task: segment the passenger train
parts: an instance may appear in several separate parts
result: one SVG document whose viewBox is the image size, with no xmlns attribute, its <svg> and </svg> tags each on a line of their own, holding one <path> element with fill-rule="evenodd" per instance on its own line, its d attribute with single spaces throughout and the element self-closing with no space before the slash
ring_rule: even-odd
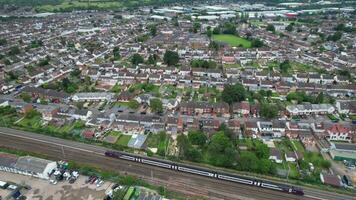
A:
<svg viewBox="0 0 356 200">
<path fill-rule="evenodd" d="M 186 165 L 169 161 L 152 158 L 149 158 L 132 154 L 122 152 L 114 151 L 106 151 L 104 156 L 120 159 L 128 160 L 134 162 L 138 162 L 144 164 L 155 166 L 172 170 L 204 176 L 227 181 L 259 187 L 270 189 L 293 194 L 296 195 L 305 195 L 302 189 L 287 185 L 283 184 L 275 183 L 263 180 L 259 180 L 242 176 L 239 176 L 226 173 L 212 171 L 204 168 L 188 166 Z"/>
</svg>

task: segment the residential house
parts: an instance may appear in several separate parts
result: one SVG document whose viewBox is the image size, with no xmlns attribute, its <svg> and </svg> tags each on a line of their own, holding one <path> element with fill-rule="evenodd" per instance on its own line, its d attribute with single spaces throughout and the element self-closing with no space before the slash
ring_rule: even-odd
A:
<svg viewBox="0 0 356 200">
<path fill-rule="evenodd" d="M 49 89 L 45 89 L 38 87 L 32 87 L 28 86 L 23 89 L 22 92 L 25 92 L 29 94 L 34 98 L 43 98 L 52 102 L 56 103 L 65 102 L 69 99 L 70 95 L 64 92 L 60 92 L 53 90 Z"/>
<path fill-rule="evenodd" d="M 347 127 L 344 125 L 338 123 L 333 125 L 326 129 L 326 131 L 328 135 L 325 137 L 330 141 L 338 141 L 351 142 L 352 138 L 352 137 L 355 133 L 356 135 L 355 130 L 353 131 L 348 127 Z"/>
<path fill-rule="evenodd" d="M 296 162 L 296 161 L 298 158 L 295 152 L 293 151 L 288 151 L 290 152 L 286 152 L 285 155 L 285 160 L 288 162 Z"/>
<path fill-rule="evenodd" d="M 270 137 L 277 138 L 281 137 L 285 135 L 286 123 L 285 121 L 275 120 L 271 121 L 258 121 L 257 123 L 258 129 L 262 136 L 266 136 Z"/>
<path fill-rule="evenodd" d="M 354 101 L 337 101 L 336 103 L 336 107 L 339 114 L 343 114 L 356 115 L 356 100 L 352 100 Z"/>
<path fill-rule="evenodd" d="M 239 114 L 243 116 L 248 116 L 250 113 L 250 106 L 249 102 L 245 101 L 241 101 L 243 102 L 235 103 L 233 105 L 233 113 L 235 114 Z"/>
<path fill-rule="evenodd" d="M 318 115 L 325 114 L 330 114 L 334 112 L 335 110 L 335 108 L 330 104 L 315 104 L 305 103 L 307 104 L 290 105 L 286 107 L 287 111 L 290 115 L 301 115 L 320 114 Z"/>
<path fill-rule="evenodd" d="M 93 129 L 86 129 L 81 132 L 81 136 L 86 139 L 90 139 L 94 138 L 95 134 L 95 130 Z"/>
<path fill-rule="evenodd" d="M 131 100 L 135 97 L 135 94 L 133 93 L 131 93 L 127 91 L 124 91 L 120 93 L 117 97 L 117 101 L 125 102 L 129 102 Z"/>
<path fill-rule="evenodd" d="M 113 98 L 114 94 L 113 93 L 101 92 L 97 92 L 99 93 L 92 92 L 94 93 L 77 93 L 73 95 L 71 99 L 76 102 L 80 102 L 95 101 L 104 101 L 111 102 L 111 101 Z"/>
<path fill-rule="evenodd" d="M 249 121 L 245 121 L 244 125 L 245 129 L 244 127 L 244 133 L 243 133 L 245 137 L 251 138 L 255 138 L 259 137 L 259 128 L 257 124 L 257 121 L 247 120 Z"/>
<path fill-rule="evenodd" d="M 320 178 L 321 182 L 327 185 L 330 185 L 336 187 L 341 187 L 342 185 L 342 183 L 340 179 L 337 175 L 328 174 L 324 173 L 320 173 Z"/>
<path fill-rule="evenodd" d="M 270 153 L 269 160 L 271 160 L 277 163 L 282 163 L 283 161 L 281 156 L 281 152 L 276 148 L 270 148 Z"/>
<path fill-rule="evenodd" d="M 51 121 L 55 115 L 59 112 L 59 107 L 50 105 L 39 105 L 41 104 L 35 106 L 37 107 L 35 108 L 38 112 L 42 114 L 42 119 L 47 121 Z"/>
<path fill-rule="evenodd" d="M 183 114 L 193 115 L 200 114 L 210 114 L 225 115 L 229 115 L 229 105 L 226 103 L 217 103 L 199 102 L 195 102 L 191 101 L 189 102 L 185 102 L 181 103 L 180 108 L 180 112 Z"/>
</svg>

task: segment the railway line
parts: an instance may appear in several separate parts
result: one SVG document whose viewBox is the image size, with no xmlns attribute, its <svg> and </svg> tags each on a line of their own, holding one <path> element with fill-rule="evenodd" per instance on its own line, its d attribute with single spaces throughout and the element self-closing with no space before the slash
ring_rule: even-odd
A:
<svg viewBox="0 0 356 200">
<path fill-rule="evenodd" d="M 166 186 L 170 190 L 178 192 L 187 195 L 197 195 L 211 199 L 315 199 L 346 200 L 355 198 L 346 195 L 322 191 L 314 189 L 304 189 L 306 195 L 302 196 L 298 196 L 257 187 L 253 187 L 246 185 L 214 179 L 193 174 L 188 174 L 157 167 L 129 161 L 116 159 L 104 156 L 104 154 L 108 149 L 87 144 L 75 142 L 27 132 L 4 128 L 0 128 L 0 146 L 42 154 L 54 159 L 61 159 L 72 160 L 86 164 L 94 165 L 103 169 L 118 172 L 125 174 L 133 175 L 152 183 Z"/>
</svg>

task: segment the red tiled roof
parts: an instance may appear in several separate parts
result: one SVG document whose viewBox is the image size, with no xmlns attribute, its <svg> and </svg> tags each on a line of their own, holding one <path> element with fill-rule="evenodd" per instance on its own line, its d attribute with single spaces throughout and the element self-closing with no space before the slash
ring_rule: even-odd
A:
<svg viewBox="0 0 356 200">
<path fill-rule="evenodd" d="M 334 133 L 346 133 L 350 132 L 350 129 L 349 129 L 345 127 L 340 124 L 333 124 L 332 126 L 327 129 L 327 131 Z"/>
</svg>

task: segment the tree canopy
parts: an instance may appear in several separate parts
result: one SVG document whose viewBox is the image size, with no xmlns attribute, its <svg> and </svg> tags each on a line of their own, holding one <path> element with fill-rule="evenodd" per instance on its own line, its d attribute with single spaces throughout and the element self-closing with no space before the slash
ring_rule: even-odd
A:
<svg viewBox="0 0 356 200">
<path fill-rule="evenodd" d="M 161 113 L 163 112 L 163 108 L 161 100 L 157 98 L 154 98 L 150 100 L 150 107 L 152 111 L 157 113 Z"/>
<path fill-rule="evenodd" d="M 144 62 L 144 58 L 139 54 L 135 53 L 132 57 L 131 59 L 131 63 L 134 65 L 137 65 Z"/>
<path fill-rule="evenodd" d="M 278 108 L 275 104 L 263 103 L 261 106 L 261 113 L 260 113 L 262 117 L 269 119 L 273 119 L 273 118 L 277 117 L 278 113 Z"/>
<path fill-rule="evenodd" d="M 271 32 L 274 33 L 275 33 L 276 29 L 275 31 L 275 26 L 271 24 L 268 24 L 266 28 L 266 30 Z"/>
<path fill-rule="evenodd" d="M 198 130 L 190 130 L 188 134 L 188 138 L 191 144 L 195 145 L 204 146 L 206 143 L 207 137 L 202 131 Z"/>
<path fill-rule="evenodd" d="M 244 100 L 245 100 L 246 96 L 246 91 L 243 85 L 239 83 L 237 83 L 233 85 L 225 85 L 224 89 L 221 96 L 222 96 L 222 100 L 226 102 L 227 103 L 232 104 L 236 102 L 240 102 Z"/>
<path fill-rule="evenodd" d="M 167 50 L 164 55 L 164 63 L 165 63 L 170 66 L 177 65 L 179 61 L 179 56 L 177 52 L 173 51 Z"/>
<path fill-rule="evenodd" d="M 224 133 L 224 132 L 221 131 L 216 133 L 212 136 L 211 141 L 208 146 L 208 150 L 209 160 L 210 163 L 216 166 L 229 167 L 233 166 L 235 162 L 237 152 L 236 151 L 231 141 Z"/>
<path fill-rule="evenodd" d="M 192 60 L 190 64 L 191 64 L 191 67 L 196 68 L 216 68 L 217 65 L 216 62 L 208 60 L 199 59 L 195 59 L 193 60 Z"/>
</svg>

